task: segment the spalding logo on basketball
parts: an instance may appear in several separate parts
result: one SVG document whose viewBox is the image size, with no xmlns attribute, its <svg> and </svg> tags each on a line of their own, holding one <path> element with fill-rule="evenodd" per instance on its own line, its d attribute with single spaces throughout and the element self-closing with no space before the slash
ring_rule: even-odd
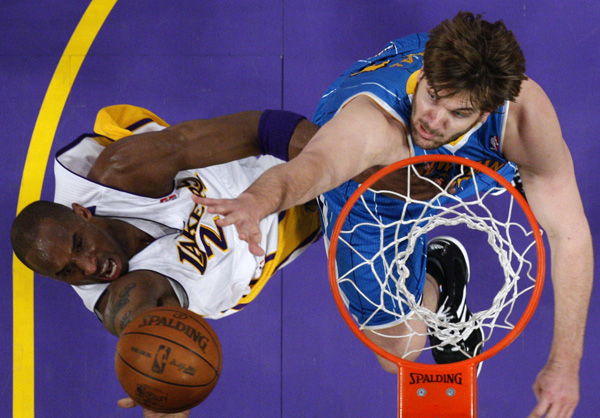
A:
<svg viewBox="0 0 600 418">
<path fill-rule="evenodd" d="M 158 307 L 145 312 L 131 321 L 123 331 L 118 341 L 115 359 L 117 376 L 126 393 L 140 405 L 148 409 L 160 412 L 171 413 L 187 410 L 202 402 L 211 392 L 217 383 L 222 368 L 222 356 L 220 344 L 214 331 L 206 321 L 196 314 L 186 309 L 175 307 Z"/>
</svg>

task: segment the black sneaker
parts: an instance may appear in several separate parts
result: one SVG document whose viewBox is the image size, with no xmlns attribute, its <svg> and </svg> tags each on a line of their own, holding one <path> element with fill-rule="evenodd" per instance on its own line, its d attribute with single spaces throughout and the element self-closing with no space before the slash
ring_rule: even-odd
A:
<svg viewBox="0 0 600 418">
<path fill-rule="evenodd" d="M 440 293 L 437 313 L 446 317 L 447 322 L 456 323 L 468 321 L 472 316 L 466 304 L 466 291 L 470 276 L 469 262 L 467 252 L 459 241 L 451 237 L 437 237 L 428 242 L 427 253 L 427 272 L 435 279 L 439 286 Z M 436 363 L 441 364 L 453 363 L 473 357 L 481 353 L 483 345 L 484 334 L 482 328 L 476 328 L 466 338 L 459 341 L 456 345 L 444 344 L 441 339 L 432 334 L 429 335 L 430 344 L 433 348 L 432 354 Z"/>
</svg>

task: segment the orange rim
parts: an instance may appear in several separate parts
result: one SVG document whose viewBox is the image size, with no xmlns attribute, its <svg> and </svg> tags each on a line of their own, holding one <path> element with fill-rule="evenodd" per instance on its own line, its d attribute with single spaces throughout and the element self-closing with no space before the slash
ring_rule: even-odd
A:
<svg viewBox="0 0 600 418">
<path fill-rule="evenodd" d="M 436 154 L 408 158 L 390 165 L 373 174 L 353 193 L 342 209 L 333 229 L 328 255 L 328 271 L 330 284 L 336 305 L 346 323 L 357 337 L 375 353 L 401 367 L 411 365 L 419 364 L 419 368 L 427 369 L 434 368 L 441 371 L 445 368 L 450 368 L 460 365 L 466 366 L 478 363 L 492 357 L 505 348 L 520 334 L 531 318 L 538 304 L 542 292 L 545 274 L 545 252 L 541 232 L 534 215 L 525 199 L 506 179 L 488 167 L 474 161 L 457 156 Z M 362 332 L 347 309 L 341 297 L 337 281 L 335 257 L 340 233 L 344 222 L 355 203 L 366 190 L 379 180 L 390 173 L 411 165 L 419 164 L 428 162 L 449 162 L 464 165 L 475 169 L 491 177 L 508 190 L 514 197 L 525 214 L 532 229 L 536 244 L 537 252 L 537 271 L 534 288 L 529 302 L 522 316 L 513 329 L 494 346 L 471 359 L 464 360 L 453 365 L 423 364 L 405 360 L 386 351 L 375 344 Z"/>
</svg>

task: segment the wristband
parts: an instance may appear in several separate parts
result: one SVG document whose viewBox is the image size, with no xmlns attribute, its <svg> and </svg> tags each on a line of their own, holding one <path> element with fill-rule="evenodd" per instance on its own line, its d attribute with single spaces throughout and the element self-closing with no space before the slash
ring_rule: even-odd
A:
<svg viewBox="0 0 600 418">
<path fill-rule="evenodd" d="M 306 117 L 293 112 L 278 110 L 265 110 L 261 116 L 259 123 L 258 136 L 260 149 L 262 154 L 269 154 L 285 161 L 289 161 L 288 148 L 294 131 L 298 123 Z"/>
</svg>

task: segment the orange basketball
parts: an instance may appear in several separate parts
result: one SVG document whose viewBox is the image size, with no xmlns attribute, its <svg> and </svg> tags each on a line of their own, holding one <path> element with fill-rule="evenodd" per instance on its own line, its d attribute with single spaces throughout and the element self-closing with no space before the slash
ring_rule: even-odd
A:
<svg viewBox="0 0 600 418">
<path fill-rule="evenodd" d="M 219 341 L 214 331 L 206 321 L 196 314 L 186 309 L 175 307 L 159 307 L 147 311 L 132 320 L 123 331 L 117 344 L 115 359 L 117 375 L 122 386 L 129 396 L 140 405 L 148 409 L 160 412 L 171 413 L 187 410 L 202 402 L 211 392 L 217 383 L 222 368 L 222 355 Z"/>
</svg>

